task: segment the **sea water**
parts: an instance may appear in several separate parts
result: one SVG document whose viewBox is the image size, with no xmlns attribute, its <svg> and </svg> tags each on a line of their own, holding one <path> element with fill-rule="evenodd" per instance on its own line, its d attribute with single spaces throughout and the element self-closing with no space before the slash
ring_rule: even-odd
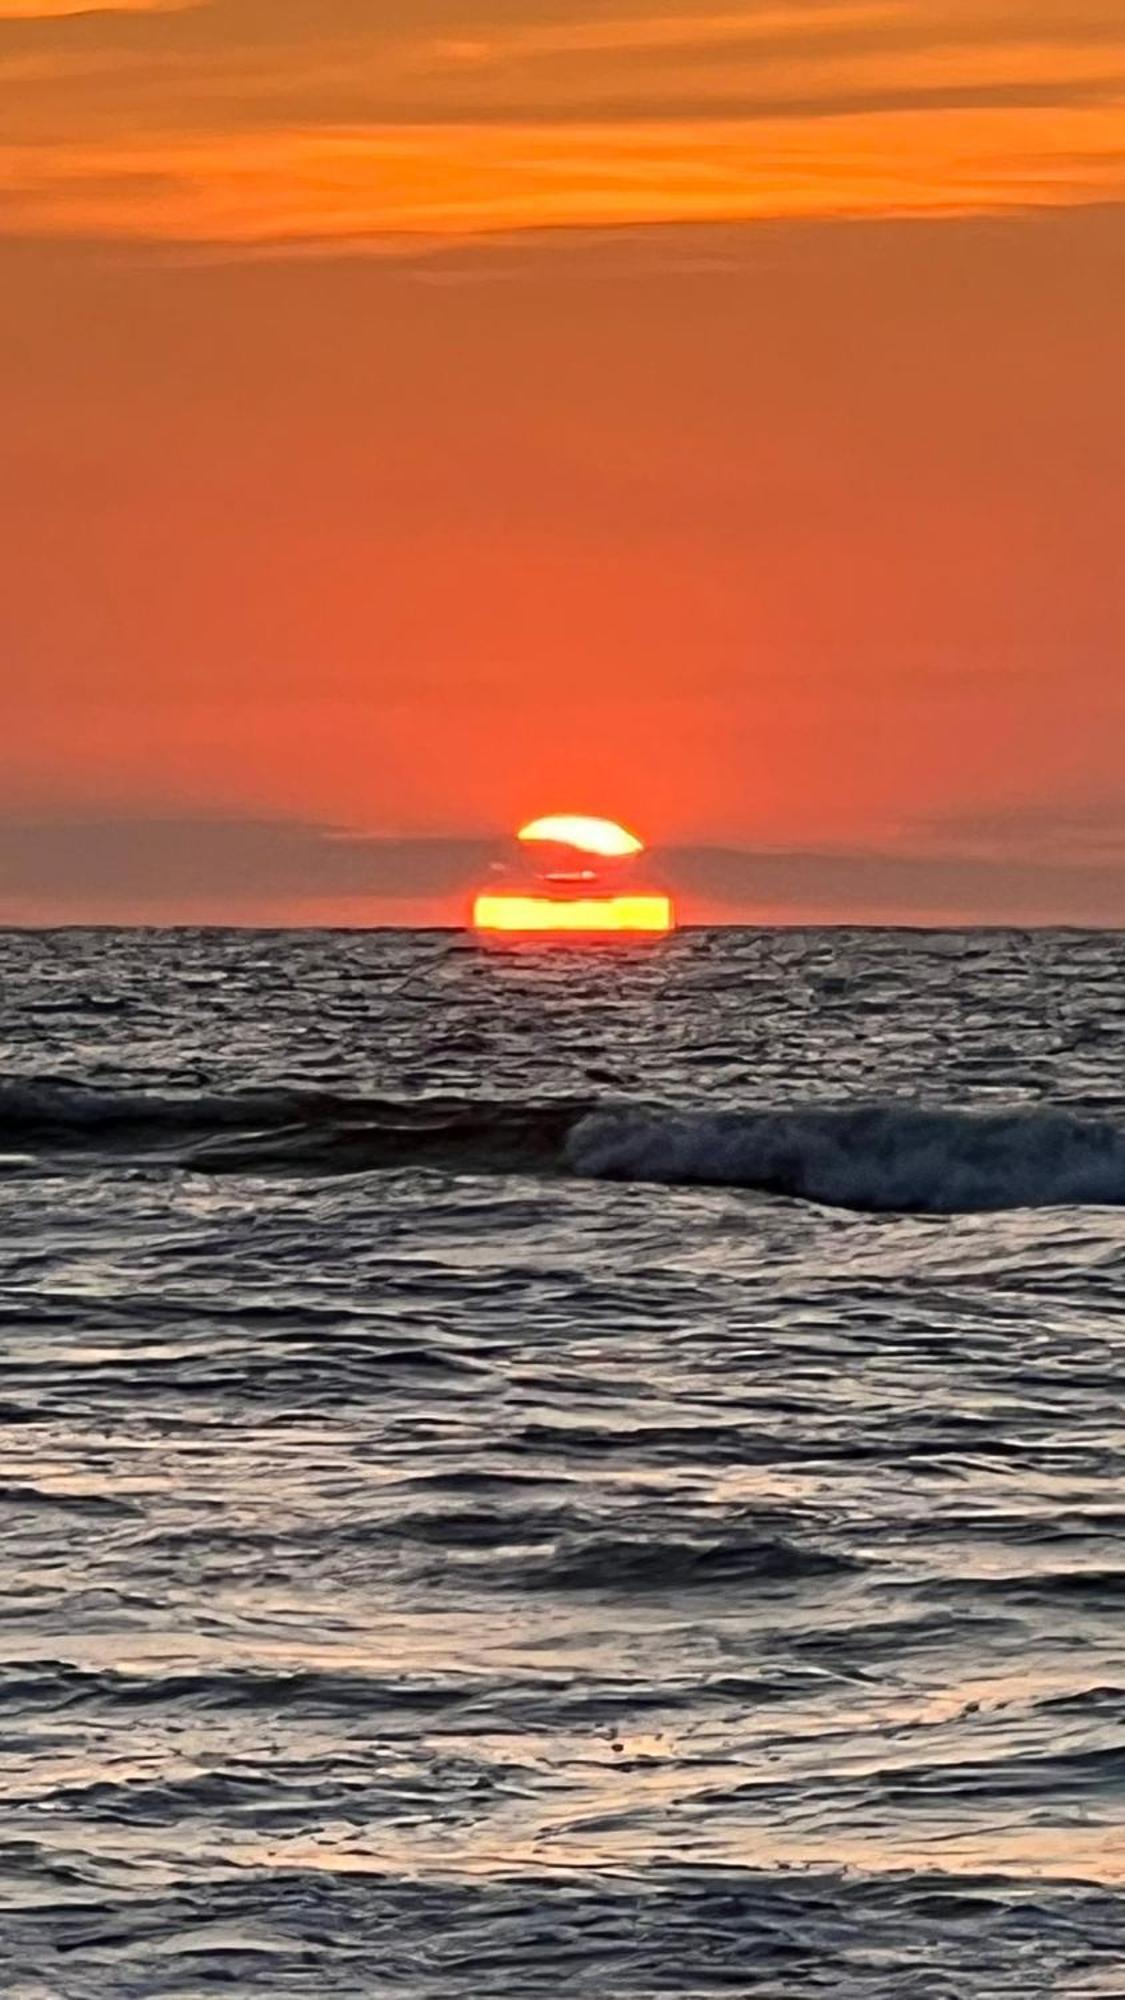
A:
<svg viewBox="0 0 1125 2000">
<path fill-rule="evenodd" d="M 1125 1994 L 1125 1422 L 1125 939 L 1112 935 L 705 931 L 657 945 L 486 949 L 443 933 L 75 932 L 3 936 L 0 1089 L 0 1973 L 10 2000 L 249 1994 L 454 1996 L 829 1995 L 838 2000 Z"/>
</svg>

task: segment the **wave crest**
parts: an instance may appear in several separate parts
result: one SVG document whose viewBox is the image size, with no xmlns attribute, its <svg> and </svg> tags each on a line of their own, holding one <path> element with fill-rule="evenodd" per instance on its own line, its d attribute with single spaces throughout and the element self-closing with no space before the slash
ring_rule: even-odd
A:
<svg viewBox="0 0 1125 2000">
<path fill-rule="evenodd" d="M 896 1104 L 688 1114 L 603 1110 L 581 1120 L 571 1133 L 567 1152 L 574 1170 L 597 1178 L 737 1186 L 865 1211 L 946 1214 L 1031 1207 L 1125 1203 L 1125 1131 L 1108 1122 L 1052 1111 L 970 1112 Z"/>
<path fill-rule="evenodd" d="M 350 1173 L 419 1168 L 474 1173 L 566 1173 L 592 1179 L 736 1187 L 866 1212 L 948 1214 L 1050 1206 L 1125 1205 L 1125 1125 L 1061 1110 L 1021 1109 L 985 1112 L 895 1103 L 681 1112 L 650 1105 L 551 1099 L 530 1103 L 485 1097 L 439 1096 L 399 1100 L 291 1089 L 166 1094 L 93 1088 L 46 1079 L 0 1085 L 0 1154 L 18 1144 L 20 1170 L 45 1157 L 150 1159 L 203 1173 Z"/>
</svg>

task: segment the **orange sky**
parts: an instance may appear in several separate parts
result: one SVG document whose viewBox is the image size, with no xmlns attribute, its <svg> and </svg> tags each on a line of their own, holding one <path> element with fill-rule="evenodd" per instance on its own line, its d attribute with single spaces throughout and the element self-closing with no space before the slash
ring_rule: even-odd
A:
<svg viewBox="0 0 1125 2000">
<path fill-rule="evenodd" d="M 456 848 L 558 807 L 618 815 L 681 855 L 689 914 L 1125 919 L 1125 397 L 1125 13 L 1096 0 L 806 0 L 738 7 L 628 0 L 235 0 L 75 12 L 61 0 L 0 0 L 0 426 L 6 470 L 0 550 L 0 921 L 77 916 L 432 917 L 459 911 Z M 384 846 L 372 890 L 321 864 L 336 830 L 448 844 L 444 874 Z M 144 863 L 173 829 L 197 860 L 160 881 Z"/>
</svg>

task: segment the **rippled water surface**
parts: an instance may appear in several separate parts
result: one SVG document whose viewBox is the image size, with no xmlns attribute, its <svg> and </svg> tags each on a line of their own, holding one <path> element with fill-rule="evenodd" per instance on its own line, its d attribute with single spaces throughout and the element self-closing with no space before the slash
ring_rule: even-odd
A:
<svg viewBox="0 0 1125 2000">
<path fill-rule="evenodd" d="M 637 950 L 487 951 L 440 934 L 75 933 L 0 937 L 4 1041 L 0 1085 L 0 1970 L 12 2000 L 210 1993 L 441 1996 L 755 1994 L 893 2000 L 1125 1992 L 1125 1453 L 1120 1360 L 1125 1291 L 1125 939 L 1115 936 L 698 932 Z"/>
</svg>

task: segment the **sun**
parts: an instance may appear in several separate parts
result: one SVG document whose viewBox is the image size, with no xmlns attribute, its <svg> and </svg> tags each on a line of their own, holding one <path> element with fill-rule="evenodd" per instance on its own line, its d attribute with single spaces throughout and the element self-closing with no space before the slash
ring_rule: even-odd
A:
<svg viewBox="0 0 1125 2000">
<path fill-rule="evenodd" d="M 497 863 L 498 878 L 475 897 L 471 922 L 478 933 L 543 938 L 552 935 L 589 937 L 624 933 L 665 935 L 676 927 L 672 900 L 664 890 L 637 877 L 645 843 L 620 823 L 607 819 L 567 813 L 543 816 L 518 829 L 515 854 L 508 864 Z"/>
<path fill-rule="evenodd" d="M 525 843 L 543 842 L 571 848 L 583 854 L 606 859 L 626 858 L 643 852 L 643 843 L 623 826 L 611 820 L 581 815 L 559 814 L 536 819 L 519 830 L 518 839 Z"/>
</svg>

